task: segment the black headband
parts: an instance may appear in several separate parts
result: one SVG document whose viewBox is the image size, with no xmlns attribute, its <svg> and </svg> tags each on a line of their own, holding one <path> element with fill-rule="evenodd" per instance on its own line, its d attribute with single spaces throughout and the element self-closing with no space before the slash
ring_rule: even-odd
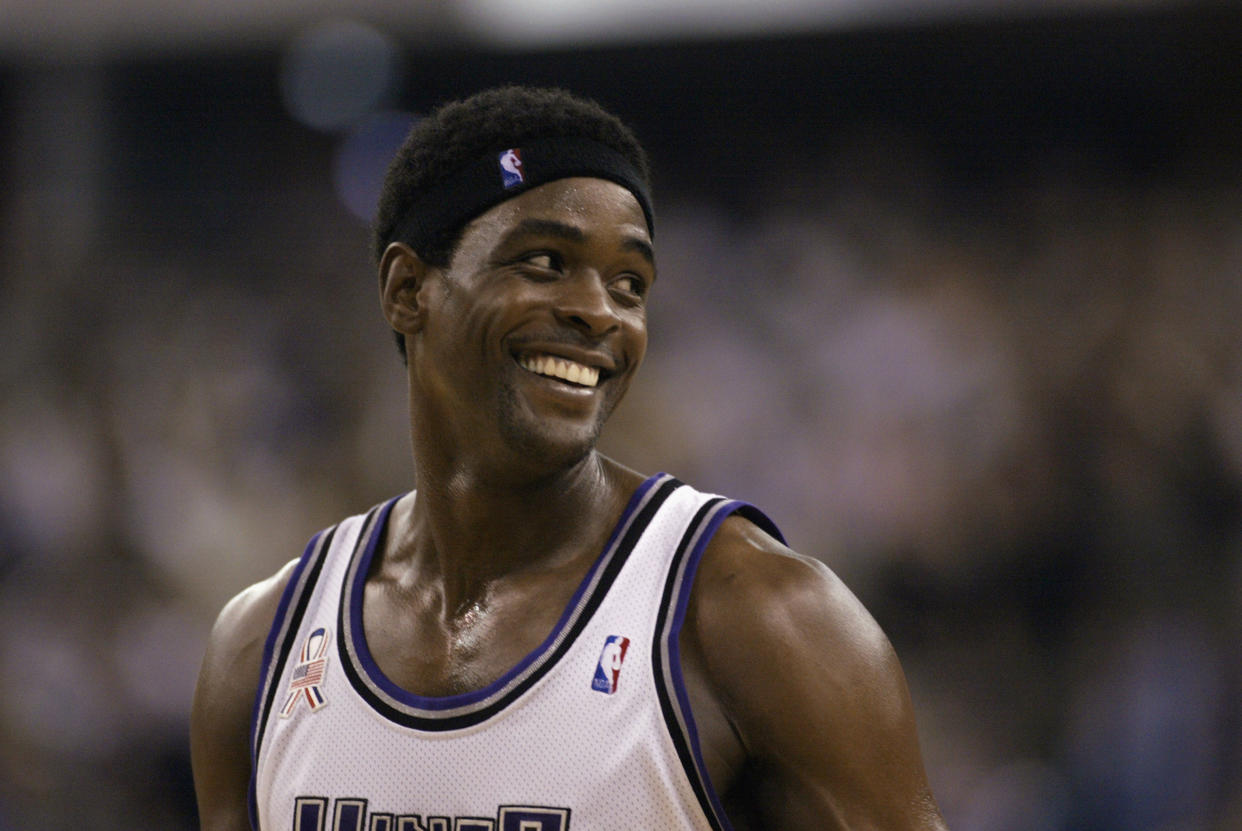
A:
<svg viewBox="0 0 1242 831">
<path fill-rule="evenodd" d="M 653 214 L 647 185 L 638 170 L 616 149 L 592 140 L 578 137 L 530 139 L 513 148 L 488 154 L 428 188 L 412 203 L 404 218 L 397 223 L 391 238 L 404 241 L 418 252 L 444 230 L 457 227 L 497 204 L 550 181 L 581 176 L 609 180 L 628 189 L 642 206 L 649 233 L 654 234 Z"/>
</svg>

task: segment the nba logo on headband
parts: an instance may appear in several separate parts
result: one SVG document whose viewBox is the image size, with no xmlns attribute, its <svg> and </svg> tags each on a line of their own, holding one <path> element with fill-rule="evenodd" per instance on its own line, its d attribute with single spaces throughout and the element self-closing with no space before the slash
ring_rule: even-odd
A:
<svg viewBox="0 0 1242 831">
<path fill-rule="evenodd" d="M 505 188 L 510 188 L 523 183 L 525 178 L 522 169 L 522 162 L 519 149 L 514 148 L 503 151 L 499 156 L 499 164 L 501 171 L 502 183 Z"/>
</svg>

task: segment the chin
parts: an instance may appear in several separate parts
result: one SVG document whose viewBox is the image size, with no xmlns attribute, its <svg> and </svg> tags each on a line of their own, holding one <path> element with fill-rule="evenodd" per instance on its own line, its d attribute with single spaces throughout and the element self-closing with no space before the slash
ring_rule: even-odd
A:
<svg viewBox="0 0 1242 831">
<path fill-rule="evenodd" d="M 589 420 L 541 416 L 520 405 L 514 397 L 506 396 L 500 410 L 500 429 L 506 444 L 518 456 L 528 461 L 532 466 L 548 470 L 566 469 L 575 465 L 595 450 L 607 416 L 606 412 L 597 413 L 595 418 Z"/>
<path fill-rule="evenodd" d="M 595 449 L 605 423 L 616 401 L 602 401 L 594 412 L 559 411 L 554 407 L 535 406 L 512 387 L 501 387 L 497 402 L 500 432 L 506 444 L 519 456 L 527 459 L 536 466 L 550 470 L 570 467 L 581 461 Z"/>
<path fill-rule="evenodd" d="M 566 469 L 574 466 L 590 454 L 596 447 L 600 432 L 598 426 L 580 430 L 522 429 L 510 424 L 511 429 L 505 429 L 504 433 L 508 445 L 517 455 L 530 461 L 533 466 L 550 470 Z"/>
</svg>

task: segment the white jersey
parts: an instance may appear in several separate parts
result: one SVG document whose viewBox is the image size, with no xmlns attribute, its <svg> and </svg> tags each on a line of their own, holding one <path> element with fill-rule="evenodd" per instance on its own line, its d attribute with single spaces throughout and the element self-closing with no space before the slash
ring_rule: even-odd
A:
<svg viewBox="0 0 1242 831">
<path fill-rule="evenodd" d="M 408 693 L 384 676 L 369 652 L 362 626 L 362 595 L 366 576 L 395 499 L 320 533 L 312 540 L 286 587 L 266 647 L 252 735 L 251 823 L 263 831 L 605 831 L 609 829 L 726 829 L 730 827 L 704 768 L 680 668 L 678 640 L 695 569 L 708 540 L 726 516 L 740 510 L 779 536 L 769 521 L 748 505 L 698 492 L 665 474 L 649 478 L 635 493 L 608 542 L 546 640 L 496 682 L 470 693 L 433 698 Z"/>
</svg>

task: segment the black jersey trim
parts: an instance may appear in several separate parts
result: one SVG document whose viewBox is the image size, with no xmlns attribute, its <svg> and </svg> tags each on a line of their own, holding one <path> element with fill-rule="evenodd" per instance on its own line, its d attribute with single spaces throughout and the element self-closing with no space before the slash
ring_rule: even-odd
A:
<svg viewBox="0 0 1242 831">
<path fill-rule="evenodd" d="M 715 497 L 702 505 L 688 525 L 674 554 L 665 583 L 655 629 L 652 658 L 656 690 L 666 726 L 683 768 L 704 814 L 715 831 L 733 831 L 719 796 L 712 785 L 702 755 L 697 728 L 692 713 L 681 667 L 679 637 L 684 621 L 695 574 L 704 550 L 721 523 L 731 514 L 740 513 L 783 543 L 783 536 L 767 516 L 747 503 Z"/>
<path fill-rule="evenodd" d="M 362 628 L 362 592 L 367 572 L 382 532 L 383 520 L 377 526 L 361 555 L 355 557 L 343 582 L 338 627 L 343 669 L 355 690 L 378 713 L 397 724 L 424 731 L 443 732 L 474 726 L 504 710 L 548 673 L 573 644 L 603 600 L 613 582 L 659 508 L 682 483 L 662 473 L 646 480 L 633 496 L 606 545 L 548 637 L 520 663 L 495 682 L 479 690 L 461 695 L 442 697 L 418 696 L 401 689 L 385 676 L 370 655 Z"/>
</svg>

